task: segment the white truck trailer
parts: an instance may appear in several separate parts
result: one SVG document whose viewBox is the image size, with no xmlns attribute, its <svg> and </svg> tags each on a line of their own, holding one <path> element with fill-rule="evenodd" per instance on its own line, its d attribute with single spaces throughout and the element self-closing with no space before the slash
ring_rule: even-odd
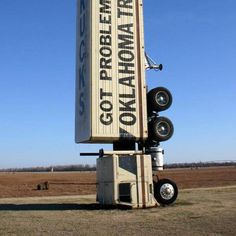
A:
<svg viewBox="0 0 236 236">
<path fill-rule="evenodd" d="M 95 1 L 89 0 L 78 0 L 77 33 L 76 94 L 76 130 L 75 141 L 79 143 L 84 142 L 99 143 L 104 142 L 108 143 L 122 139 L 131 139 L 137 141 L 147 139 L 146 91 L 144 50 L 142 0 L 134 1 L 120 0 L 116 1 L 106 0 Z"/>
</svg>

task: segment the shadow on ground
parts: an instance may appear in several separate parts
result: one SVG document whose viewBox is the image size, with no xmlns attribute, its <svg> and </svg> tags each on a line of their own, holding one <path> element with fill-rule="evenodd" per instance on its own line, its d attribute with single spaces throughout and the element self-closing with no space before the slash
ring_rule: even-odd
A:
<svg viewBox="0 0 236 236">
<path fill-rule="evenodd" d="M 98 204 L 0 204 L 0 211 L 53 211 L 80 210 L 99 210 L 103 208 Z"/>
<path fill-rule="evenodd" d="M 116 209 L 120 209 L 125 210 L 130 209 L 126 207 L 112 206 L 107 206 L 105 207 L 99 204 L 93 203 L 95 204 L 0 204 L 0 211 L 58 211 L 77 210 L 87 210 L 89 211 L 96 210 L 111 209 L 109 210 Z"/>
</svg>

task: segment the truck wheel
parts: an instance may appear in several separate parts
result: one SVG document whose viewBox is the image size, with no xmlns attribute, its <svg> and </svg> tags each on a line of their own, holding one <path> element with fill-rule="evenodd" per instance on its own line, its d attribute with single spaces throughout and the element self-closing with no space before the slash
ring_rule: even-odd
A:
<svg viewBox="0 0 236 236">
<path fill-rule="evenodd" d="M 158 203 L 159 202 L 161 204 L 168 205 L 172 203 L 177 199 L 178 193 L 178 189 L 176 184 L 172 180 L 166 179 L 161 179 L 156 183 L 154 183 L 154 196 Z"/>
<path fill-rule="evenodd" d="M 148 126 L 149 138 L 150 139 L 158 142 L 165 141 L 171 138 L 174 132 L 174 127 L 172 123 L 168 118 L 164 117 L 157 117 L 155 118 L 149 122 Z"/>
<path fill-rule="evenodd" d="M 148 111 L 149 113 L 153 111 L 159 112 L 167 109 L 171 106 L 172 102 L 172 96 L 169 90 L 163 87 L 158 87 L 149 91 L 147 95 Z"/>
</svg>

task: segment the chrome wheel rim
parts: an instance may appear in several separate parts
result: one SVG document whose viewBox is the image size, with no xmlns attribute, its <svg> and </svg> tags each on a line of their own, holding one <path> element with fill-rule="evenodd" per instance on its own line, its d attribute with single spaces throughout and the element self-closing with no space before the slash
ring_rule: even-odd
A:
<svg viewBox="0 0 236 236">
<path fill-rule="evenodd" d="M 162 106 L 166 106 L 169 102 L 169 98 L 168 94 L 164 91 L 161 91 L 156 94 L 156 98 L 155 98 L 158 105 L 164 107 Z"/>
<path fill-rule="evenodd" d="M 174 187 L 170 184 L 168 183 L 164 184 L 163 184 L 160 189 L 160 194 L 162 198 L 166 200 L 170 200 L 172 197 L 173 199 L 173 197 L 175 193 Z"/>
<path fill-rule="evenodd" d="M 170 125 L 166 122 L 161 121 L 161 122 L 158 123 L 157 130 L 158 134 L 163 137 L 167 136 L 170 132 Z"/>
</svg>

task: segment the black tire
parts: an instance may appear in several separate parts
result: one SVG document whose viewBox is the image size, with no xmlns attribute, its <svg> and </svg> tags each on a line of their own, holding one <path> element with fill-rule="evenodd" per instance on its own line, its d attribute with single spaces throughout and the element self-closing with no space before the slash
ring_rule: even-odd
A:
<svg viewBox="0 0 236 236">
<path fill-rule="evenodd" d="M 161 179 L 157 182 L 158 183 L 154 182 L 154 196 L 158 203 L 165 205 L 167 205 L 171 204 L 177 199 L 178 193 L 178 189 L 176 183 L 171 180 L 167 179 Z"/>
<path fill-rule="evenodd" d="M 171 106 L 172 102 L 172 96 L 169 90 L 163 87 L 158 87 L 149 91 L 147 95 L 147 101 L 148 113 L 150 113 L 153 111 L 159 112 L 162 111 L 166 110 Z"/>
<path fill-rule="evenodd" d="M 174 127 L 172 123 L 168 118 L 159 116 L 157 117 L 156 117 L 152 120 L 149 122 L 148 127 L 149 139 L 154 141 L 159 142 L 165 141 L 171 138 L 174 132 Z"/>
</svg>

